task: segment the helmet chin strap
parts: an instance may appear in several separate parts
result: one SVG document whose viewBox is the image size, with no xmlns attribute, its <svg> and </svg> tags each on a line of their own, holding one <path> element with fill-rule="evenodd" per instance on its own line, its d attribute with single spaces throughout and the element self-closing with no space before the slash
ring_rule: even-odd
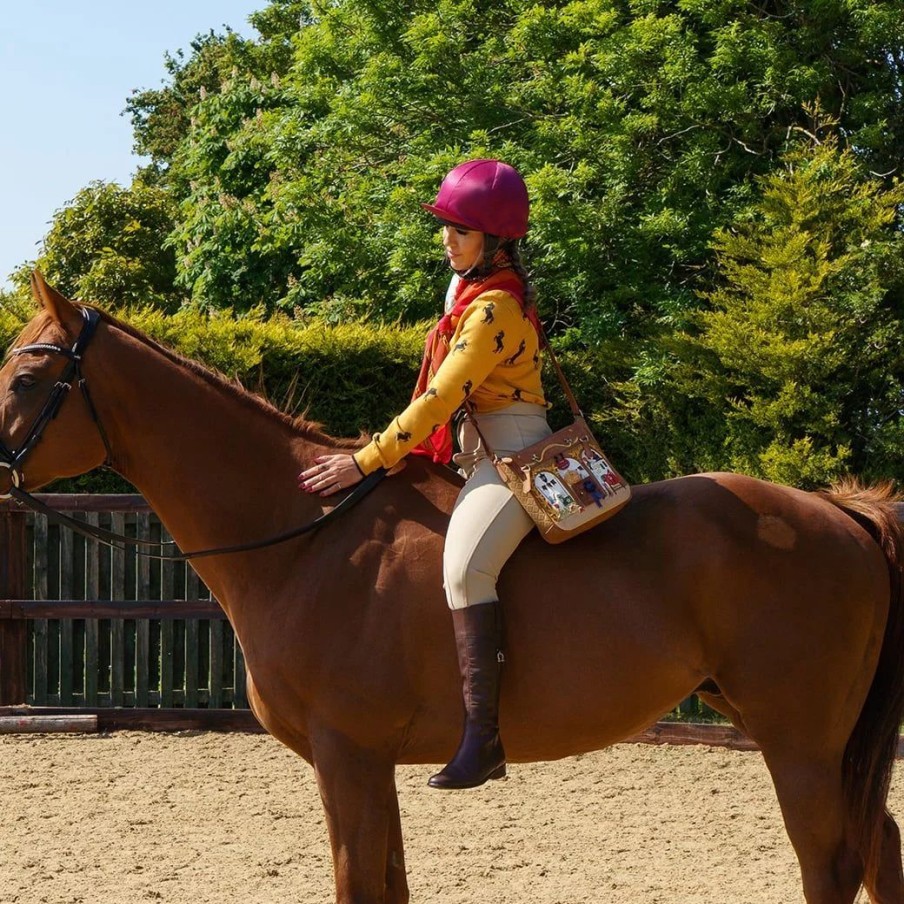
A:
<svg viewBox="0 0 904 904">
<path fill-rule="evenodd" d="M 464 270 L 452 269 L 460 278 L 469 281 L 476 281 L 486 278 L 493 270 L 502 241 L 499 237 L 485 234 L 484 239 L 483 249 L 479 257 L 471 266 Z"/>
</svg>

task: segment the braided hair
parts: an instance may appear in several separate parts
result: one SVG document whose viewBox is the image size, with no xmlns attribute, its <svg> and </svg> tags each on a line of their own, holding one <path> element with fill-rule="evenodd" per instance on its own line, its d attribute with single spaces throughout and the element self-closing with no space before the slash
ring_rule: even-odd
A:
<svg viewBox="0 0 904 904">
<path fill-rule="evenodd" d="M 506 251 L 511 262 L 512 268 L 522 281 L 524 287 L 525 309 L 536 307 L 536 300 L 537 292 L 521 256 L 520 240 L 516 239 L 507 243 Z"/>
<path fill-rule="evenodd" d="M 521 254 L 520 239 L 502 239 L 496 236 L 485 233 L 483 255 L 480 261 L 464 272 L 458 274 L 462 279 L 480 282 L 498 269 L 511 268 L 520 278 L 524 286 L 525 308 L 535 307 L 536 303 L 536 289 L 531 280 Z"/>
</svg>

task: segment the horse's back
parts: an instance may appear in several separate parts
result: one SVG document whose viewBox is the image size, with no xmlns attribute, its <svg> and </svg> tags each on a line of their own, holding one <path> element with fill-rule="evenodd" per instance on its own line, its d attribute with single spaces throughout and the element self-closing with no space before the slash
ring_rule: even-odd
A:
<svg viewBox="0 0 904 904">
<path fill-rule="evenodd" d="M 636 487 L 632 501 L 618 515 L 589 532 L 558 546 L 549 546 L 536 534 L 530 535 L 503 574 L 503 585 L 512 582 L 514 595 L 542 607 L 549 595 L 564 602 L 563 590 L 594 606 L 609 598 L 625 579 L 635 587 L 641 573 L 656 583 L 657 597 L 663 588 L 662 579 L 670 581 L 674 592 L 692 579 L 693 596 L 700 598 L 705 576 L 712 580 L 721 570 L 731 570 L 731 583 L 739 583 L 737 570 L 761 573 L 766 569 L 770 579 L 781 573 L 809 573 L 815 569 L 817 578 L 837 570 L 882 569 L 884 558 L 868 532 L 845 512 L 816 495 L 737 474 L 715 473 L 677 478 Z"/>
<path fill-rule="evenodd" d="M 499 588 L 507 616 L 507 691 L 523 731 L 513 729 L 517 757 L 540 758 L 567 736 L 573 752 L 619 739 L 643 727 L 710 678 L 740 706 L 773 705 L 777 695 L 808 695 L 831 669 L 839 677 L 826 692 L 827 702 L 842 704 L 851 687 L 866 682 L 864 663 L 875 659 L 887 610 L 887 576 L 883 557 L 866 532 L 838 508 L 811 494 L 733 474 L 704 474 L 637 487 L 632 503 L 607 523 L 558 547 L 547 546 L 537 535 L 527 540 L 503 575 Z M 820 650 L 821 668 L 814 669 L 813 649 Z"/>
<path fill-rule="evenodd" d="M 503 570 L 498 587 L 507 625 L 501 719 L 507 750 L 512 760 L 549 759 L 601 747 L 639 731 L 711 678 L 736 709 L 751 712 L 797 693 L 802 702 L 816 682 L 832 675 L 823 695 L 828 706 L 846 706 L 844 685 L 859 687 L 878 647 L 888 599 L 884 559 L 866 532 L 836 507 L 813 495 L 735 475 L 712 473 L 636 487 L 633 501 L 613 519 L 560 546 L 547 545 L 536 533 L 528 537 Z M 386 719 L 405 728 L 399 756 L 406 761 L 439 762 L 455 748 L 461 708 L 452 631 L 441 590 L 442 532 L 458 486 L 433 479 L 422 469 L 383 485 L 395 494 L 391 508 L 374 494 L 372 514 L 363 502 L 361 522 L 377 533 L 363 546 L 349 535 L 328 552 L 339 569 L 346 542 L 356 547 L 354 567 L 369 576 L 356 600 L 333 600 L 318 616 L 335 622 L 330 649 L 343 668 L 330 679 L 334 693 L 347 682 L 350 714 L 360 693 L 358 657 L 378 706 L 372 707 L 375 732 Z M 363 731 L 361 713 L 348 723 Z M 341 626 L 356 623 L 353 634 Z"/>
</svg>

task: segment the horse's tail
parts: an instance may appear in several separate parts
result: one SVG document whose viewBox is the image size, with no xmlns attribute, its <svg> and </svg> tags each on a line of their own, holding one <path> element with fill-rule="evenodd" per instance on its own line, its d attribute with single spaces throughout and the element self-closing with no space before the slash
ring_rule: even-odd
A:
<svg viewBox="0 0 904 904">
<path fill-rule="evenodd" d="M 846 480 L 819 494 L 825 499 L 845 511 L 868 531 L 884 552 L 889 568 L 891 595 L 884 636 L 875 674 L 860 715 L 845 749 L 843 765 L 843 787 L 867 881 L 874 881 L 878 870 L 886 803 L 904 709 L 904 547 L 904 505 L 889 483 L 866 488 L 852 480 Z"/>
</svg>

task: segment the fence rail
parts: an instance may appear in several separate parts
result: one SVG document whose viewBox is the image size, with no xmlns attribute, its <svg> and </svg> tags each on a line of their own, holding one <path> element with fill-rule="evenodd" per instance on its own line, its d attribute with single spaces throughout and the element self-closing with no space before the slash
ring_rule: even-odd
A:
<svg viewBox="0 0 904 904">
<path fill-rule="evenodd" d="M 7 501 L 0 508 L 0 538 L 7 560 L 0 565 L 0 705 L 214 709 L 246 709 L 244 660 L 238 643 L 220 607 L 189 565 L 177 562 L 156 562 L 137 556 L 134 550 L 113 550 Z M 167 542 L 170 538 L 141 495 L 45 495 L 40 498 L 49 505 L 88 523 L 142 539 Z"/>
</svg>

